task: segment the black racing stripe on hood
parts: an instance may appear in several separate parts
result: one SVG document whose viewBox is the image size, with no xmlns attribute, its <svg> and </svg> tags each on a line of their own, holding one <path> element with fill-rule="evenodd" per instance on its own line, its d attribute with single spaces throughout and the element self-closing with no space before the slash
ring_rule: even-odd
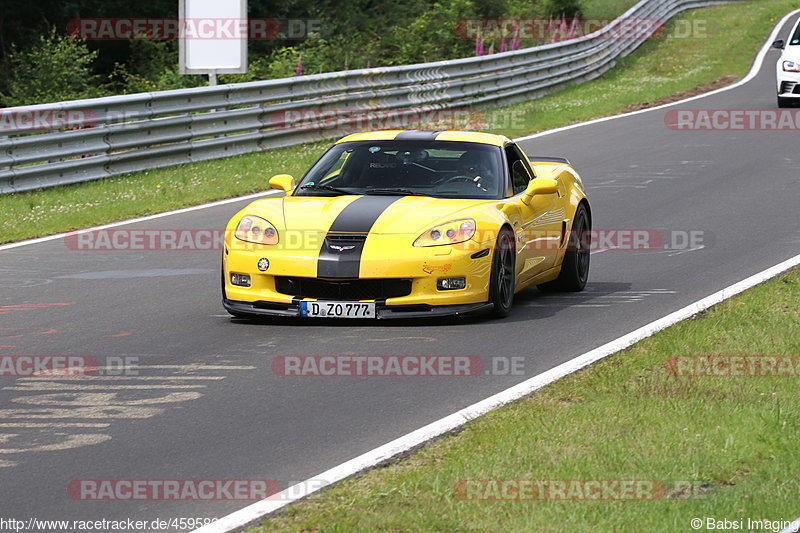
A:
<svg viewBox="0 0 800 533">
<path fill-rule="evenodd" d="M 362 196 L 349 204 L 342 210 L 333 222 L 323 243 L 318 259 L 317 277 L 326 278 L 359 278 L 361 256 L 367 235 L 378 218 L 389 206 L 401 198 L 400 196 Z M 344 248 L 337 250 L 334 246 Z"/>
<path fill-rule="evenodd" d="M 398 134 L 397 135 L 394 140 L 406 140 L 427 141 L 431 141 L 435 140 L 438 135 L 443 132 L 439 131 L 417 130 L 407 130 L 409 131 L 404 131 Z"/>
</svg>

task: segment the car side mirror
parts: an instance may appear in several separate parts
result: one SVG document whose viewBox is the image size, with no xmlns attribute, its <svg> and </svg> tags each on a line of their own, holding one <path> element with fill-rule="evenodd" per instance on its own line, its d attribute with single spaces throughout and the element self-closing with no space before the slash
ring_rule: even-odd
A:
<svg viewBox="0 0 800 533">
<path fill-rule="evenodd" d="M 778 40 L 777 40 L 772 43 L 772 47 L 778 49 L 784 49 L 785 45 L 785 41 L 781 39 L 780 39 Z"/>
<path fill-rule="evenodd" d="M 287 195 L 291 195 L 294 188 L 294 179 L 291 175 L 285 174 L 274 175 L 269 181 L 269 184 L 271 188 L 284 191 Z"/>
<path fill-rule="evenodd" d="M 525 204 L 529 203 L 533 197 L 537 195 L 554 194 L 558 192 L 558 184 L 555 180 L 548 178 L 533 178 L 529 183 L 524 193 L 522 199 Z"/>
</svg>

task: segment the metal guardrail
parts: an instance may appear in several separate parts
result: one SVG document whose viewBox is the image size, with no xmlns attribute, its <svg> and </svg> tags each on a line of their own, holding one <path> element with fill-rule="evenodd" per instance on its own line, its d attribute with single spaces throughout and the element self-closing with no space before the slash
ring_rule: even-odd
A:
<svg viewBox="0 0 800 533">
<path fill-rule="evenodd" d="M 366 114 L 377 117 L 393 112 L 399 115 L 446 109 L 476 109 L 536 98 L 565 85 L 585 82 L 603 74 L 658 30 L 657 24 L 634 38 L 618 38 L 626 21 L 649 19 L 664 22 L 683 10 L 725 3 L 727 0 L 642 0 L 620 17 L 597 32 L 570 40 L 491 55 L 404 66 L 364 69 L 218 86 L 135 94 L 4 109 L 0 113 L 19 117 L 51 112 L 72 113 L 83 117 L 73 130 L 31 134 L 30 130 L 2 128 L 0 139 L 0 194 L 93 180 L 138 171 L 238 155 L 338 136 L 342 133 L 314 125 L 306 128 L 287 123 L 285 111 L 327 113 L 340 125 L 355 124 Z"/>
</svg>

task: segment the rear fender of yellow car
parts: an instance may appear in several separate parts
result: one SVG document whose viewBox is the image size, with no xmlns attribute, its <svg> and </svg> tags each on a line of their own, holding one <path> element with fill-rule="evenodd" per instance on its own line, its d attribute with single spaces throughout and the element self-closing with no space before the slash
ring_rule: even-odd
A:
<svg viewBox="0 0 800 533">
<path fill-rule="evenodd" d="M 567 217 L 564 221 L 567 229 L 570 230 L 579 204 L 587 198 L 582 180 L 576 171 L 571 165 L 560 162 L 543 162 L 533 161 L 533 171 L 537 177 L 554 179 L 558 184 L 560 197 Z M 566 238 L 556 259 L 555 266 L 561 266 L 566 250 Z"/>
</svg>

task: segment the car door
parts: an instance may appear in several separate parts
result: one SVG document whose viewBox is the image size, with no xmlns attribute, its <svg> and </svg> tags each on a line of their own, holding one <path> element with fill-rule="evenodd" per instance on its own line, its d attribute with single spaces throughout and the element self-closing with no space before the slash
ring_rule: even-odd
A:
<svg viewBox="0 0 800 533">
<path fill-rule="evenodd" d="M 559 194 L 537 195 L 527 202 L 523 201 L 523 196 L 531 179 L 536 179 L 530 166 L 518 147 L 513 143 L 506 146 L 506 157 L 512 184 L 512 198 L 515 214 L 514 220 L 517 245 L 517 272 L 522 282 L 553 267 L 563 238 L 563 224 L 565 213 Z"/>
</svg>

